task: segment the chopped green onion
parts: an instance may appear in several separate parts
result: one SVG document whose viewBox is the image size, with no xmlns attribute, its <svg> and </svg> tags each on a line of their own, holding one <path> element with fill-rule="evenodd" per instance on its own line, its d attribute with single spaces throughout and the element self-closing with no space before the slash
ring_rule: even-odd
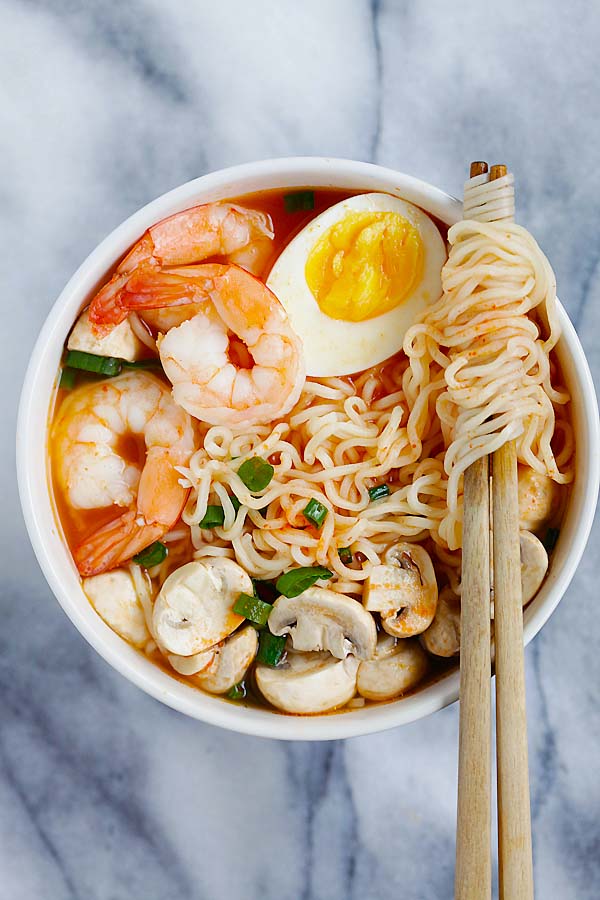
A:
<svg viewBox="0 0 600 900">
<path fill-rule="evenodd" d="M 204 516 L 199 524 L 200 527 L 206 529 L 222 526 L 224 523 L 225 515 L 222 506 L 218 505 L 208 505 Z"/>
<path fill-rule="evenodd" d="M 352 563 L 353 559 L 353 555 L 350 546 L 345 548 L 338 548 L 338 554 L 340 559 L 342 563 L 346 565 Z"/>
<path fill-rule="evenodd" d="M 312 524 L 319 528 L 321 527 L 328 513 L 328 509 L 321 503 L 313 498 L 311 499 L 303 510 L 303 516 Z"/>
<path fill-rule="evenodd" d="M 242 505 L 238 498 L 234 495 L 230 495 L 230 500 L 233 506 L 235 512 L 237 513 Z"/>
<path fill-rule="evenodd" d="M 76 350 L 72 350 L 67 353 L 66 361 L 66 366 L 94 373 L 112 377 L 117 375 L 121 372 L 122 362 L 120 359 L 113 357 L 106 357 Z"/>
<path fill-rule="evenodd" d="M 259 640 L 259 646 L 256 661 L 275 667 L 281 660 L 285 652 L 286 637 L 273 635 L 270 631 L 265 630 L 260 633 Z"/>
<path fill-rule="evenodd" d="M 305 190 L 286 194 L 283 196 L 285 211 L 288 213 L 305 210 L 310 210 L 314 209 L 314 191 L 310 190 Z"/>
<path fill-rule="evenodd" d="M 148 358 L 135 361 L 120 360 L 121 364 L 124 368 L 137 369 L 162 369 L 162 364 L 159 358 Z"/>
<path fill-rule="evenodd" d="M 390 490 L 388 484 L 382 484 L 369 488 L 369 497 L 371 502 L 381 499 L 390 495 Z"/>
<path fill-rule="evenodd" d="M 244 699 L 246 696 L 246 687 L 244 681 L 241 681 L 233 686 L 227 693 L 226 697 L 231 700 L 235 700 L 235 701 Z"/>
<path fill-rule="evenodd" d="M 156 541 L 133 557 L 133 561 L 146 568 L 150 568 L 162 562 L 168 556 L 168 549 L 163 543 Z"/>
<path fill-rule="evenodd" d="M 280 576 L 276 583 L 276 587 L 279 593 L 289 598 L 294 598 L 312 586 L 318 579 L 329 579 L 334 575 L 329 569 L 319 566 L 314 567 L 301 567 L 290 571 Z"/>
<path fill-rule="evenodd" d="M 559 538 L 560 530 L 556 528 L 549 528 L 544 539 L 542 542 L 548 554 L 550 554 L 554 549 Z"/>
<path fill-rule="evenodd" d="M 261 626 L 266 624 L 273 607 L 255 596 L 241 593 L 234 605 L 233 610 L 236 614 L 244 617 L 254 623 Z"/>
<path fill-rule="evenodd" d="M 76 373 L 75 369 L 66 367 L 62 369 L 62 370 L 59 382 L 59 388 L 69 390 L 73 388 L 75 383 Z"/>
<path fill-rule="evenodd" d="M 245 461 L 239 468 L 237 473 L 247 488 L 253 492 L 258 492 L 266 488 L 273 478 L 274 472 L 273 466 L 263 459 L 259 457 L 255 457 Z"/>
<path fill-rule="evenodd" d="M 275 585 L 269 581 L 265 581 L 253 578 L 252 580 L 255 596 L 268 604 L 273 604 L 279 595 L 279 593 Z"/>
</svg>

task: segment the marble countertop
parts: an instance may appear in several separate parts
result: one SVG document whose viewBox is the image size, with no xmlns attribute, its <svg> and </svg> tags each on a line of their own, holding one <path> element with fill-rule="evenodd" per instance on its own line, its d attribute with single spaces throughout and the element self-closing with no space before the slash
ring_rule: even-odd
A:
<svg viewBox="0 0 600 900">
<path fill-rule="evenodd" d="M 74 898 L 345 900 L 352 898 L 446 900 L 453 892 L 458 706 L 389 733 L 335 743 L 294 745 L 243 737 L 189 720 L 144 695 L 107 666 L 74 630 L 49 592 L 31 551 L 18 506 L 12 443 L 18 392 L 35 335 L 61 287 L 96 243 L 136 208 L 176 184 L 225 165 L 263 157 L 309 154 L 355 157 L 396 167 L 460 195 L 467 159 L 507 160 L 518 177 L 519 219 L 533 230 L 555 266 L 561 296 L 581 336 L 596 377 L 600 375 L 600 202 L 598 62 L 600 8 L 591 4 L 508 0 L 491 14 L 482 3 L 307 0 L 164 3 L 154 0 L 7 0 L 1 5 L 0 118 L 3 345 L 2 552 L 0 690 L 0 898 L 63 900 Z M 600 894 L 600 732 L 597 573 L 600 539 L 597 529 L 567 597 L 526 653 L 537 897 L 558 900 L 596 900 Z"/>
</svg>

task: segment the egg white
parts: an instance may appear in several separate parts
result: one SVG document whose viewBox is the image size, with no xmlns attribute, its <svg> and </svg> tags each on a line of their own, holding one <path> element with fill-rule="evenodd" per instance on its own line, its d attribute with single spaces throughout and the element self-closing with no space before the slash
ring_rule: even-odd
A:
<svg viewBox="0 0 600 900">
<path fill-rule="evenodd" d="M 329 208 L 309 223 L 289 244 L 274 263 L 267 282 L 286 310 L 293 328 L 303 342 L 307 375 L 325 377 L 359 372 L 388 358 L 401 348 L 405 333 L 426 308 L 441 296 L 441 269 L 447 257 L 445 244 L 434 222 L 418 207 L 385 193 L 369 193 L 347 199 Z M 306 281 L 305 272 L 306 261 L 315 244 L 325 231 L 354 211 L 379 211 L 397 213 L 405 217 L 419 232 L 423 246 L 424 257 L 422 275 L 414 290 L 395 308 L 379 316 L 358 322 L 334 319 L 322 312 Z"/>
</svg>

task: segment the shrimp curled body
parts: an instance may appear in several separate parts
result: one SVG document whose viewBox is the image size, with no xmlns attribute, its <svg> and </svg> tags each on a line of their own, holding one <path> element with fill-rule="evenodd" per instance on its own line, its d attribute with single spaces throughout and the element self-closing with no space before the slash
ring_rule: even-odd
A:
<svg viewBox="0 0 600 900">
<path fill-rule="evenodd" d="M 248 271 L 248 260 L 257 261 L 268 230 L 263 213 L 223 204 L 210 204 L 177 215 L 151 228 L 123 261 L 112 280 L 96 295 L 90 307 L 90 320 L 97 329 L 111 329 L 133 311 L 146 318 L 159 332 L 157 343 L 165 372 L 172 383 L 174 400 L 193 416 L 211 425 L 238 426 L 260 425 L 286 415 L 298 401 L 305 379 L 302 343 L 291 327 L 283 306 L 265 284 Z M 215 255 L 226 255 L 229 263 L 190 264 Z"/>
<path fill-rule="evenodd" d="M 189 492 L 181 486 L 175 466 L 187 464 L 194 446 L 191 418 L 173 400 L 167 387 L 156 376 L 143 372 L 132 372 L 106 381 L 82 385 L 71 393 L 61 406 L 52 434 L 52 450 L 57 480 L 73 509 L 86 510 L 119 507 L 125 510 L 79 543 L 74 550 L 74 558 L 81 575 L 95 575 L 117 566 L 163 536 L 178 520 Z M 143 439 L 146 453 L 143 466 L 126 459 L 120 451 L 124 441 L 131 437 Z"/>
</svg>

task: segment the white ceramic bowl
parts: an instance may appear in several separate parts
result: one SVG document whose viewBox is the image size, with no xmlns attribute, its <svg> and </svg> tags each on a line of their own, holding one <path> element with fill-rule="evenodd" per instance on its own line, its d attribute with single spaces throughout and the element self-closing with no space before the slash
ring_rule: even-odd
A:
<svg viewBox="0 0 600 900">
<path fill-rule="evenodd" d="M 363 162 L 322 158 L 287 158 L 247 164 L 206 175 L 169 192 L 141 209 L 116 229 L 91 253 L 62 291 L 43 326 L 31 358 L 22 393 L 17 434 L 18 479 L 22 506 L 31 541 L 44 575 L 67 615 L 86 639 L 114 668 L 153 697 L 188 715 L 239 732 L 275 738 L 305 740 L 335 739 L 373 732 L 416 720 L 457 700 L 459 679 L 457 671 L 405 699 L 339 714 L 297 718 L 230 703 L 201 692 L 170 677 L 108 628 L 88 603 L 53 511 L 49 485 L 46 445 L 48 416 L 54 397 L 56 376 L 65 339 L 78 313 L 123 254 L 150 225 L 171 214 L 197 204 L 270 188 L 323 187 L 389 192 L 414 203 L 450 225 L 461 217 L 461 203 L 433 186 L 400 173 Z M 597 498 L 600 450 L 597 405 L 589 369 L 576 333 L 562 307 L 559 311 L 563 332 L 558 349 L 572 398 L 577 445 L 577 478 L 546 582 L 525 613 L 524 637 L 526 644 L 541 629 L 567 589 L 582 555 L 590 531 Z"/>
</svg>

